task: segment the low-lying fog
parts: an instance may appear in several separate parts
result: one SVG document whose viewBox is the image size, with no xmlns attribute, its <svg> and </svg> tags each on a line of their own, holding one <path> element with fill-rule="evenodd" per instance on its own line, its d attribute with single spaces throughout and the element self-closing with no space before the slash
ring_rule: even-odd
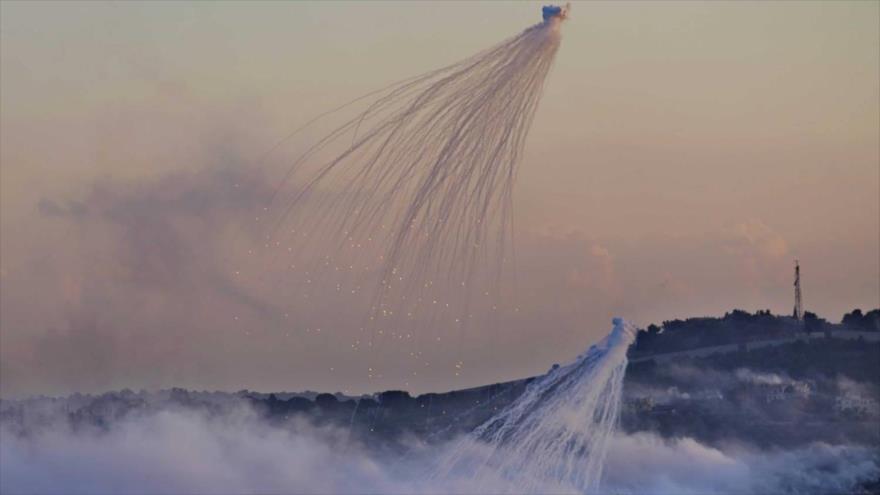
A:
<svg viewBox="0 0 880 495">
<path fill-rule="evenodd" d="M 67 422 L 45 417 L 42 424 L 25 432 L 3 428 L 0 444 L 0 492 L 11 493 L 424 493 L 517 492 L 516 488 L 490 476 L 479 479 L 430 479 L 436 459 L 456 442 L 429 446 L 413 438 L 403 455 L 358 442 L 343 428 L 315 426 L 300 418 L 281 424 L 269 424 L 244 402 L 227 404 L 220 413 L 211 415 L 175 406 L 160 407 L 149 412 L 129 415 L 105 428 L 70 428 Z M 714 493 L 840 493 L 880 476 L 880 452 L 865 446 L 815 443 L 789 450 L 762 450 L 744 443 L 710 447 L 690 438 L 666 440 L 649 433 L 618 434 L 612 442 L 605 468 L 603 491 L 609 493 L 703 494 Z"/>
</svg>

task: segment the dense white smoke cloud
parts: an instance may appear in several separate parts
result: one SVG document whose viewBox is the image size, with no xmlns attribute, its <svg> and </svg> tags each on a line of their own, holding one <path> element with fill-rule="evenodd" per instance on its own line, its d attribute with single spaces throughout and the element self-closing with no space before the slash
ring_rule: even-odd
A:
<svg viewBox="0 0 880 495">
<path fill-rule="evenodd" d="M 260 492 L 339 493 L 361 491 L 382 491 L 393 486 L 387 476 L 387 469 L 356 446 L 340 444 L 344 438 L 339 431 L 302 425 L 292 429 L 273 427 L 259 420 L 251 411 L 241 407 L 215 419 L 190 411 L 167 409 L 148 416 L 124 420 L 107 432 L 75 432 L 58 428 L 40 432 L 30 438 L 20 438 L 7 431 L 3 432 L 0 468 L 0 490 L 4 493 L 247 493 Z"/>
<path fill-rule="evenodd" d="M 24 438 L 4 429 L 0 438 L 0 492 L 5 493 L 315 493 L 434 493 L 465 492 L 478 481 L 483 491 L 506 488 L 491 472 L 482 480 L 443 479 L 425 483 L 424 476 L 444 447 L 430 448 L 415 444 L 404 458 L 381 453 L 377 446 L 352 443 L 344 430 L 318 427 L 297 421 L 281 426 L 270 425 L 243 405 L 213 416 L 172 408 L 121 420 L 106 431 L 73 431 L 59 427 L 48 427 Z M 879 452 L 866 447 L 814 444 L 791 450 L 762 451 L 740 445 L 714 449 L 687 438 L 670 441 L 646 433 L 616 436 L 611 443 L 601 493 L 823 493 L 847 491 L 860 482 L 880 476 Z"/>
<path fill-rule="evenodd" d="M 743 446 L 731 446 L 719 449 L 704 445 L 690 438 L 666 440 L 650 433 L 639 433 L 632 435 L 619 435 L 611 447 L 606 468 L 603 490 L 615 493 L 694 494 L 846 493 L 860 482 L 880 476 L 880 452 L 861 446 L 832 445 L 817 443 L 790 450 L 757 450 Z"/>
</svg>

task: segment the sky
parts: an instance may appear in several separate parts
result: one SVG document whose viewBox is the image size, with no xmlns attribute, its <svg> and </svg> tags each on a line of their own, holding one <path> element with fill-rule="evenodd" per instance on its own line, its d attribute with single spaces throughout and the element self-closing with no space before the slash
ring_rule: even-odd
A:
<svg viewBox="0 0 880 495">
<path fill-rule="evenodd" d="M 643 325 L 675 318 L 721 314 L 734 308 L 791 312 L 793 260 L 801 260 L 805 308 L 836 322 L 850 309 L 878 307 L 880 294 L 880 5 L 876 2 L 575 2 L 527 144 L 514 195 L 518 291 L 504 316 L 439 342 L 428 339 L 418 360 L 400 357 L 411 348 L 389 345 L 372 353 L 351 350 L 358 337 L 357 300 L 290 302 L 296 288 L 269 275 L 238 276 L 254 266 L 252 251 L 262 241 L 254 218 L 304 141 L 290 144 L 263 164 L 258 161 L 278 140 L 324 110 L 405 77 L 455 62 L 539 22 L 541 3 L 527 2 L 124 2 L 2 2 L 0 12 L 0 397 L 178 386 L 199 389 L 304 390 L 364 392 L 398 387 L 416 392 L 453 389 L 530 375 L 572 358 L 608 332 L 613 315 Z M 379 360 L 383 370 L 368 377 L 366 368 Z M 303 138 L 320 139 L 320 127 Z"/>
</svg>

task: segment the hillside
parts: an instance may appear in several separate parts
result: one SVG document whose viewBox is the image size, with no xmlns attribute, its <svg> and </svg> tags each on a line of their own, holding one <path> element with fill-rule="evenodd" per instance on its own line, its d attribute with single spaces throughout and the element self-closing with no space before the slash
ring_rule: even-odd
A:
<svg viewBox="0 0 880 495">
<path fill-rule="evenodd" d="M 879 445 L 880 437 L 880 342 L 871 339 L 842 337 L 846 332 L 877 332 L 878 309 L 867 313 L 851 312 L 840 324 L 831 324 L 813 315 L 807 322 L 813 338 L 798 338 L 798 322 L 787 317 L 734 311 L 719 318 L 697 318 L 671 321 L 639 331 L 630 355 L 640 358 L 631 363 L 626 376 L 622 427 L 627 432 L 652 431 L 668 437 L 693 437 L 711 445 L 732 440 L 766 446 L 800 445 L 816 441 Z M 457 391 L 425 394 L 415 397 L 404 391 L 389 391 L 357 398 L 323 393 L 198 392 L 176 389 L 154 392 L 121 391 L 94 396 L 76 394 L 66 398 L 35 398 L 18 401 L 0 400 L 0 422 L 6 430 L 22 434 L 60 422 L 73 429 L 107 429 L 124 418 L 172 407 L 215 414 L 245 404 L 273 423 L 294 427 L 303 418 L 315 425 L 340 427 L 378 448 L 395 448 L 403 438 L 417 437 L 431 444 L 476 427 L 521 394 L 531 378 Z M 705 356 L 677 356 L 674 360 L 662 360 L 663 353 L 734 343 L 730 350 Z M 752 348 L 740 344 L 763 340 L 774 341 L 774 345 Z"/>
</svg>

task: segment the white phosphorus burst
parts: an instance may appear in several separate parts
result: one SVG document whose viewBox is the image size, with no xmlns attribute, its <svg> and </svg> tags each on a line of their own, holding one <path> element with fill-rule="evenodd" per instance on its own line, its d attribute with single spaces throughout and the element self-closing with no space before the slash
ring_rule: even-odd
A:
<svg viewBox="0 0 880 495">
<path fill-rule="evenodd" d="M 627 350 L 635 335 L 635 327 L 619 318 L 615 318 L 613 330 L 607 337 L 569 364 L 552 369 L 549 373 L 533 381 L 516 401 L 480 426 L 454 446 L 431 475 L 433 480 L 464 479 L 472 480 L 468 489 L 479 491 L 483 488 L 497 490 L 499 481 L 512 493 L 538 493 L 555 492 L 594 493 L 598 491 L 609 441 L 618 424 L 624 376 L 627 364 Z"/>
<path fill-rule="evenodd" d="M 267 209 L 272 228 L 267 245 L 286 245 L 294 239 L 347 249 L 369 244 L 378 262 L 378 279 L 372 305 L 375 315 L 410 314 L 421 293 L 448 287 L 466 305 L 475 267 L 486 267 L 486 280 L 499 272 L 512 220 L 511 194 L 524 145 L 544 84 L 560 43 L 559 29 L 566 11 L 556 8 L 544 20 L 503 43 L 454 64 L 399 82 L 354 101 L 366 105 L 366 109 L 309 147 L 292 164 Z M 303 164 L 318 162 L 309 172 L 301 171 Z M 308 240 L 288 232 L 308 232 Z M 321 154 L 331 150 L 330 160 L 322 161 Z M 296 184 L 289 193 L 282 193 L 287 184 Z"/>
</svg>

